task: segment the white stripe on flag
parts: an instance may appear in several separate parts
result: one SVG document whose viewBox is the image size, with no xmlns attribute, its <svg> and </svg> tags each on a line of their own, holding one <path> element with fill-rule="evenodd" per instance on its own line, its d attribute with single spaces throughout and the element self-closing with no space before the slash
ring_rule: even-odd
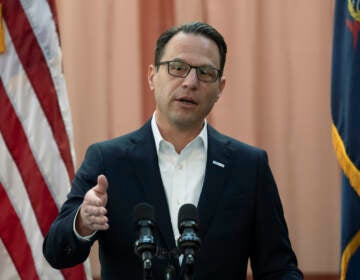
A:
<svg viewBox="0 0 360 280">
<path fill-rule="evenodd" d="M 10 256 L 9 255 L 1 239 L 0 240 L 0 256 L 1 264 L 0 275 L 0 279 L 18 279 L 20 278 L 15 267 L 14 266 Z"/>
</svg>

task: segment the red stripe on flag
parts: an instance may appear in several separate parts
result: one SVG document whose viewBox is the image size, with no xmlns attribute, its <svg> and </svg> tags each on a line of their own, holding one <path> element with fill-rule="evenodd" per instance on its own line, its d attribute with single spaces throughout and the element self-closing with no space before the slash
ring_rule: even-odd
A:
<svg viewBox="0 0 360 280">
<path fill-rule="evenodd" d="M 74 176 L 74 167 L 70 151 L 71 151 L 68 137 L 62 117 L 58 101 L 56 92 L 46 60 L 38 43 L 35 35 L 22 7 L 19 0 L 2 0 L 3 6 L 3 15 L 8 27 L 10 35 L 20 60 L 36 94 L 43 110 L 49 123 L 55 139 L 71 180 Z"/>
<path fill-rule="evenodd" d="M 65 279 L 70 280 L 77 280 L 86 279 L 86 278 L 82 263 L 78 265 L 74 266 L 74 267 L 63 269 L 61 271 L 65 278 Z"/>
<path fill-rule="evenodd" d="M 0 218 L 0 236 L 11 258 L 18 273 L 22 279 L 39 279 L 34 262 L 29 244 L 28 245 L 27 239 L 20 220 L 15 211 L 11 203 L 3 186 L 0 181 L 0 209 L 1 213 Z"/>
<path fill-rule="evenodd" d="M 58 214 L 58 209 L 35 160 L 29 145 L 28 140 L 21 124 L 15 112 L 3 86 L 2 80 L 0 80 L 0 102 L 1 106 L 0 115 L 0 130 L 3 136 L 5 143 L 15 162 L 19 170 L 28 194 L 42 233 L 45 236 L 49 229 L 51 224 Z"/>
</svg>

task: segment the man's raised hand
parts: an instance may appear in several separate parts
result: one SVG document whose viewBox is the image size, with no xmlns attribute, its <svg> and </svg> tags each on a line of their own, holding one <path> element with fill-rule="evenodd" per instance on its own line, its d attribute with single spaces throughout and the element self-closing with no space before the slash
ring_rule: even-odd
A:
<svg viewBox="0 0 360 280">
<path fill-rule="evenodd" d="M 95 186 L 86 193 L 84 199 L 77 217 L 76 224 L 76 231 L 82 236 L 86 236 L 91 234 L 95 231 L 100 230 L 106 230 L 109 228 L 107 215 L 107 211 L 105 207 L 108 199 L 107 191 L 108 187 L 108 183 L 106 177 L 103 175 L 99 175 L 97 179 L 97 185 Z"/>
</svg>

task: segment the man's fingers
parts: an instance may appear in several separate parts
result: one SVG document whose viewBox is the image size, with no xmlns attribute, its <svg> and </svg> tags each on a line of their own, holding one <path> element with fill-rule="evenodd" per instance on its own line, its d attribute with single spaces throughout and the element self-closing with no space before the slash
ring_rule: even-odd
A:
<svg viewBox="0 0 360 280">
<path fill-rule="evenodd" d="M 108 183 L 106 177 L 103 175 L 99 175 L 97 179 L 97 185 L 88 191 L 85 196 L 80 210 L 79 225 L 79 230 L 84 233 L 88 233 L 89 231 L 102 230 L 107 230 L 109 227 L 108 222 L 108 218 L 106 217 L 107 211 L 105 207 L 107 202 L 107 193 Z"/>
<path fill-rule="evenodd" d="M 87 224 L 89 228 L 89 229 L 94 230 L 105 230 L 109 228 L 108 222 L 108 218 L 105 216 L 88 216 L 86 220 L 87 220 Z"/>
<path fill-rule="evenodd" d="M 89 225 L 103 225 L 107 224 L 108 220 L 109 219 L 105 216 L 89 216 L 88 219 Z"/>
<path fill-rule="evenodd" d="M 82 206 L 83 208 L 81 212 L 80 210 L 80 215 L 82 216 L 82 220 L 84 224 L 88 229 L 93 231 L 98 230 L 105 230 L 109 228 L 108 222 L 108 218 L 106 216 L 107 211 L 106 208 L 89 205 L 84 205 Z"/>
<path fill-rule="evenodd" d="M 84 202 L 88 205 L 101 206 L 105 206 L 107 202 L 107 193 L 108 183 L 106 177 L 103 175 L 99 175 L 97 179 L 97 185 L 95 186 L 87 192 L 84 198 Z"/>
<path fill-rule="evenodd" d="M 102 230 L 106 230 L 110 227 L 109 226 L 106 222 L 105 224 L 91 224 L 89 227 L 90 229 L 94 231 Z"/>
<path fill-rule="evenodd" d="M 97 180 L 97 184 L 94 189 L 95 192 L 101 195 L 102 194 L 106 194 L 108 186 L 108 184 L 107 180 L 105 176 L 101 174 L 101 175 L 98 176 Z"/>
<path fill-rule="evenodd" d="M 86 205 L 88 206 L 84 207 L 84 211 L 85 215 L 92 216 L 105 216 L 107 213 L 107 211 L 105 207 L 99 207 L 90 205 Z"/>
</svg>

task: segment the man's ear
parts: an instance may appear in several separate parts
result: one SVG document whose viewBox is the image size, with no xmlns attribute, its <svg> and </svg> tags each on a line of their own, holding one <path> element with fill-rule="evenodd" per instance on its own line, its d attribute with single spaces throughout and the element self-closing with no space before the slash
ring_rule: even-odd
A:
<svg viewBox="0 0 360 280">
<path fill-rule="evenodd" d="M 217 99 L 221 98 L 219 97 L 221 96 L 226 84 L 226 79 L 223 75 L 220 79 L 219 86 L 219 90 L 217 95 Z"/>
<path fill-rule="evenodd" d="M 150 90 L 154 91 L 154 76 L 156 71 L 156 67 L 152 64 L 150 66 L 149 64 L 148 71 L 148 82 Z"/>
</svg>

